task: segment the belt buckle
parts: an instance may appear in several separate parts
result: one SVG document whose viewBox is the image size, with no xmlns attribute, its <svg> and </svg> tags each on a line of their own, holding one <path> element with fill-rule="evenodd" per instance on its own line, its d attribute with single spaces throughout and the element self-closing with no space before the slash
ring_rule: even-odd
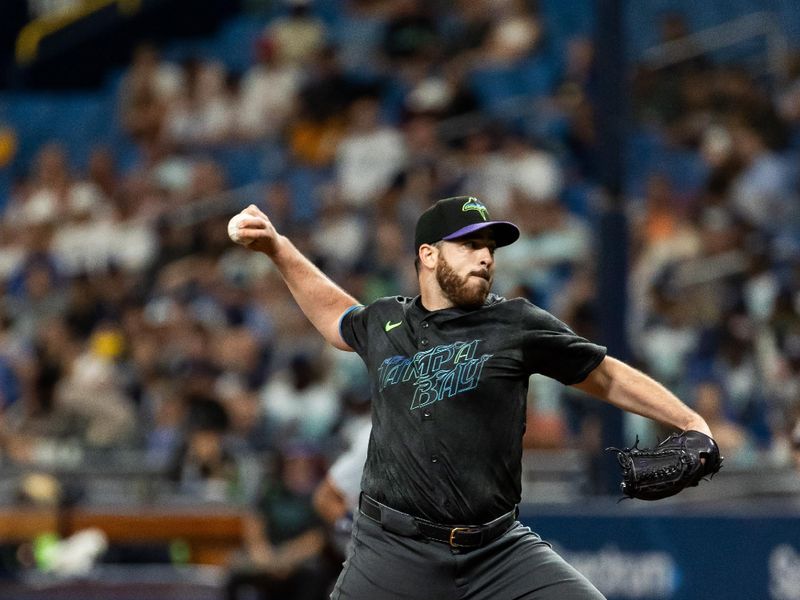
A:
<svg viewBox="0 0 800 600">
<path fill-rule="evenodd" d="M 449 545 L 454 548 L 465 548 L 472 547 L 472 545 L 468 545 L 462 544 L 457 543 L 454 538 L 456 534 L 460 532 L 471 533 L 476 532 L 480 533 L 480 528 L 476 527 L 455 527 L 451 529 L 449 537 Z"/>
</svg>

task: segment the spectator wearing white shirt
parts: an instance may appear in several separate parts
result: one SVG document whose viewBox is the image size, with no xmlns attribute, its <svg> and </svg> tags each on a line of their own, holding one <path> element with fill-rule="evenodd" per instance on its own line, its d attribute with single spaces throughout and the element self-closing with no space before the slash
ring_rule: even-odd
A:
<svg viewBox="0 0 800 600">
<path fill-rule="evenodd" d="M 142 142 L 151 142 L 160 135 L 165 111 L 186 86 L 185 76 L 180 67 L 170 62 L 162 60 L 157 49 L 149 44 L 141 44 L 134 51 L 132 63 L 123 77 L 119 90 L 119 110 L 123 128 L 135 139 Z"/>
<path fill-rule="evenodd" d="M 236 122 L 237 136 L 246 139 L 258 139 L 279 134 L 296 108 L 297 99 L 302 81 L 302 71 L 295 65 L 281 59 L 275 48 L 275 43 L 268 39 L 262 39 L 256 44 L 256 63 L 245 72 L 240 85 Z"/>
<path fill-rule="evenodd" d="M 736 154 L 746 167 L 733 179 L 731 187 L 731 204 L 740 217 L 753 226 L 770 232 L 774 232 L 798 223 L 797 197 L 792 185 L 791 175 L 785 160 L 768 148 L 762 134 L 753 127 L 744 124 L 733 128 L 733 144 Z"/>
<path fill-rule="evenodd" d="M 339 415 L 338 395 L 334 386 L 323 377 L 323 368 L 319 360 L 304 353 L 298 353 L 291 360 L 288 368 L 275 374 L 261 391 L 262 407 L 269 429 L 268 434 L 272 435 L 276 443 L 291 441 L 320 442 L 330 435 Z"/>
<path fill-rule="evenodd" d="M 226 69 L 222 63 L 206 60 L 189 60 L 186 66 L 188 84 L 167 107 L 164 119 L 163 134 L 168 141 L 181 145 L 206 145 L 222 143 L 232 136 L 236 111 L 235 101 L 228 85 L 228 77 Z"/>
<path fill-rule="evenodd" d="M 403 170 L 407 155 L 403 135 L 396 128 L 380 123 L 380 102 L 375 98 L 364 96 L 353 102 L 349 110 L 349 126 L 337 149 L 336 160 L 336 174 L 342 200 L 355 207 L 365 207 L 379 198 L 389 187 L 395 176 Z"/>
</svg>

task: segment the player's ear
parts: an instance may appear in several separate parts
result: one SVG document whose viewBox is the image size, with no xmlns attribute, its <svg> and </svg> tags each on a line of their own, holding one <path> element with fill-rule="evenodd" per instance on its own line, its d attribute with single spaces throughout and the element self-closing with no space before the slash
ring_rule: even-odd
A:
<svg viewBox="0 0 800 600">
<path fill-rule="evenodd" d="M 423 244 L 419 247 L 418 254 L 419 260 L 421 265 L 429 269 L 433 269 L 435 267 L 438 256 L 439 249 L 436 246 L 428 244 Z"/>
</svg>

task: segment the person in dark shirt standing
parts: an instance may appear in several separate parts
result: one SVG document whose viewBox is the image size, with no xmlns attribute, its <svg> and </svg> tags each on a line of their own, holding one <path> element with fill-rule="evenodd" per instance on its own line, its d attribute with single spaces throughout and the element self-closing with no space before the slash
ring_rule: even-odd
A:
<svg viewBox="0 0 800 600">
<path fill-rule="evenodd" d="M 319 600 L 325 597 L 336 579 L 338 561 L 327 546 L 323 525 L 312 504 L 312 495 L 326 470 L 322 453 L 313 447 L 297 443 L 289 443 L 277 451 L 275 473 L 265 479 L 263 488 L 252 508 L 243 519 L 244 552 L 230 565 L 226 590 L 226 600 L 258 598 L 264 600 Z"/>
<path fill-rule="evenodd" d="M 511 222 L 491 220 L 486 206 L 473 196 L 441 199 L 420 216 L 415 230 L 416 262 L 420 292 L 416 298 L 388 297 L 363 306 L 324 275 L 275 229 L 266 215 L 251 204 L 228 230 L 233 240 L 266 254 L 276 265 L 301 309 L 329 343 L 340 349 L 358 352 L 367 366 L 371 384 L 373 426 L 362 481 L 362 493 L 350 552 L 331 597 L 338 600 L 406 598 L 440 600 L 462 598 L 601 599 L 600 592 L 516 517 L 521 494 L 521 456 L 529 376 L 536 372 L 577 388 L 621 408 L 677 428 L 711 433 L 705 421 L 655 380 L 606 354 L 606 349 L 574 334 L 563 322 L 524 299 L 506 299 L 490 293 L 495 266 L 495 249 L 515 242 L 520 232 Z"/>
</svg>

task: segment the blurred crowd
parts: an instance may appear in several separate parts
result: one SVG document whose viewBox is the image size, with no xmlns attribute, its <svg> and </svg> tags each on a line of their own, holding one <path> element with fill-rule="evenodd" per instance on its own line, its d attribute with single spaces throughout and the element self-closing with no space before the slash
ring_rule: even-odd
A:
<svg viewBox="0 0 800 600">
<path fill-rule="evenodd" d="M 91 147 L 83 170 L 56 140 L 41 147 L 26 176 L 15 183 L 0 222 L 0 465 L 57 466 L 65 448 L 138 449 L 146 462 L 195 499 L 250 502 L 260 493 L 243 483 L 242 456 L 280 457 L 263 468 L 277 479 L 288 456 L 327 464 L 349 442 L 370 408 L 364 370 L 356 356 L 324 347 L 266 258 L 231 244 L 226 233 L 226 221 L 246 203 L 254 202 L 317 264 L 364 303 L 386 294 L 415 294 L 412 233 L 416 217 L 433 199 L 460 194 L 478 195 L 492 208 L 493 217 L 513 220 L 523 229 L 520 242 L 499 252 L 495 292 L 508 296 L 523 295 L 559 316 L 583 336 L 598 339 L 594 192 L 597 188 L 593 48 L 589 37 L 554 38 L 534 3 L 522 0 L 438 2 L 415 0 L 358 0 L 324 5 L 294 0 L 265 25 L 253 48 L 253 64 L 242 73 L 204 55 L 171 62 L 152 44 L 138 47 L 118 86 L 118 118 L 137 159 L 122 167 L 115 147 Z M 761 456 L 785 466 L 800 443 L 800 233 L 796 131 L 800 118 L 800 78 L 780 86 L 742 68 L 695 58 L 663 68 L 636 67 L 632 95 L 636 134 L 692 158 L 686 173 L 649 165 L 625 198 L 631 229 L 629 342 L 637 365 L 667 385 L 708 420 L 729 462 L 748 465 Z M 599 419 L 591 401 L 537 379 L 531 387 L 527 447 L 592 447 Z M 211 150 L 268 140 L 286 155 L 282 172 L 232 202 L 228 174 Z M 288 484 L 307 496 L 325 469 L 308 468 Z M 665 41 L 686 33 L 679 15 L 662 22 Z M 202 218 L 186 210 L 202 204 Z"/>
</svg>

